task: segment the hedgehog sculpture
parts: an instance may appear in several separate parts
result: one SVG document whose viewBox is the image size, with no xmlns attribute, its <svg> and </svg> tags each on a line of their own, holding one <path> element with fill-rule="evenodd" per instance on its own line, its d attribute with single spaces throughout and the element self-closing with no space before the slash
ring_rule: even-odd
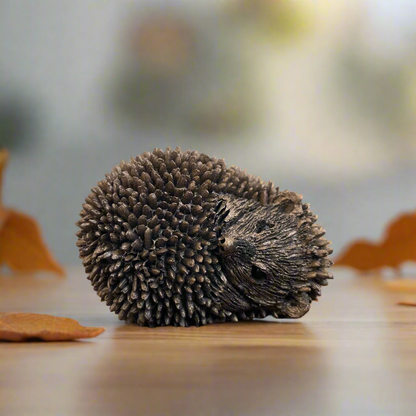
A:
<svg viewBox="0 0 416 416">
<path fill-rule="evenodd" d="M 317 218 L 302 201 L 302 195 L 287 191 L 279 192 L 272 182 L 266 183 L 234 166 L 227 169 L 224 161 L 193 151 L 173 150 L 169 149 L 145 153 L 117 166 L 92 191 L 86 199 L 78 223 L 78 245 L 83 264 L 93 287 L 100 297 L 120 319 L 143 326 L 198 326 L 216 322 L 247 320 L 271 315 L 277 318 L 301 318 L 310 308 L 311 302 L 321 295 L 321 287 L 333 276 L 325 269 L 333 264 L 327 257 L 333 251 L 327 246 L 331 243 L 323 237 L 325 231 L 318 225 L 314 225 Z"/>
</svg>

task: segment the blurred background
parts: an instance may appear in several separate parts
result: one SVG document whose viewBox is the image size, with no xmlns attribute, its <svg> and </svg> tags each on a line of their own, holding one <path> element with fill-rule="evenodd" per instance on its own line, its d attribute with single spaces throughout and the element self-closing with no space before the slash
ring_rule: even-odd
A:
<svg viewBox="0 0 416 416">
<path fill-rule="evenodd" d="M 416 4 L 415 0 L 297 1 L 273 0 L 144 0 L 140 1 L 108 0 L 0 0 L 0 146 L 10 150 L 11 159 L 4 186 L 4 203 L 34 216 L 41 224 L 46 240 L 56 256 L 65 265 L 79 264 L 74 225 L 83 201 L 93 186 L 120 161 L 157 147 L 192 148 L 226 160 L 280 187 L 301 193 L 319 217 L 336 252 L 356 237 L 380 238 L 386 223 L 399 212 L 416 210 Z"/>
</svg>

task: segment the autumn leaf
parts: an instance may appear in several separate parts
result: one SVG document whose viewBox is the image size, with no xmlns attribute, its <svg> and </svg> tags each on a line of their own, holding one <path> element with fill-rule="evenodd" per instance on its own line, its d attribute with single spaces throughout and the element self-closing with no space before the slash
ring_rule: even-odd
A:
<svg viewBox="0 0 416 416">
<path fill-rule="evenodd" d="M 416 302 L 409 302 L 405 301 L 401 301 L 397 303 L 399 304 L 397 305 L 404 306 L 416 307 Z"/>
<path fill-rule="evenodd" d="M 380 269 L 386 267 L 398 268 L 403 263 L 407 261 L 416 261 L 416 212 L 413 213 L 403 214 L 389 224 L 386 230 L 384 239 L 379 243 L 375 243 L 363 240 L 360 240 L 352 243 L 339 258 L 335 260 L 335 265 L 340 266 L 349 266 L 361 271 L 367 271 Z"/>
<path fill-rule="evenodd" d="M 0 206 L 0 230 L 2 229 L 3 225 L 5 222 L 9 214 L 9 212 Z"/>
<path fill-rule="evenodd" d="M 29 313 L 0 313 L 0 340 L 7 341 L 13 341 L 18 342 L 32 340 L 57 341 L 65 341 L 79 339 L 96 337 L 106 330 L 103 328 L 85 327 L 80 325 L 77 321 L 69 318 L 57 317 L 49 315 Z"/>
<path fill-rule="evenodd" d="M 7 163 L 8 157 L 8 152 L 4 149 L 0 149 L 0 199 L 1 201 L 2 193 L 3 174 L 3 172 L 5 167 Z"/>
<path fill-rule="evenodd" d="M 1 197 L 3 173 L 8 159 L 8 152 L 2 149 L 0 152 L 0 265 L 5 264 L 13 270 L 22 272 L 51 271 L 61 275 L 65 274 L 63 269 L 51 254 L 42 238 L 41 231 L 39 226 L 35 219 L 27 215 L 14 210 L 5 208 L 2 204 Z"/>
</svg>

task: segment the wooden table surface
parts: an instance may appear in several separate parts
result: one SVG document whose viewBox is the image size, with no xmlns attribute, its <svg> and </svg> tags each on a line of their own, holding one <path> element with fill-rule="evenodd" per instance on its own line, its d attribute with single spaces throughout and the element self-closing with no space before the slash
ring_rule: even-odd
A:
<svg viewBox="0 0 416 416">
<path fill-rule="evenodd" d="M 73 269 L 65 280 L 51 276 L 25 277 L 0 277 L 0 310 L 47 313 L 74 318 L 87 326 L 103 326 L 107 329 L 100 337 L 85 341 L 54 343 L 0 343 L 0 416 L 27 415 L 58 416 L 65 415 L 194 415 L 331 415 L 416 415 L 416 308 L 397 306 L 397 300 L 416 300 L 416 295 L 388 291 L 378 278 L 355 277 L 343 270 L 335 271 L 335 278 L 324 291 L 320 301 L 312 306 L 311 312 L 299 321 L 264 321 L 210 325 L 202 328 L 165 328 L 149 329 L 123 324 L 100 302 L 80 269 Z"/>
</svg>

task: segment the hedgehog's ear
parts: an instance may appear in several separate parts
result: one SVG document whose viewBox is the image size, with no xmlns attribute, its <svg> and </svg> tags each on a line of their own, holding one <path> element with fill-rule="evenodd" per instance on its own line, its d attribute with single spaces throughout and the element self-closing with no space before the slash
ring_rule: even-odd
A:
<svg viewBox="0 0 416 416">
<path fill-rule="evenodd" d="M 303 195 L 292 192 L 286 190 L 279 193 L 275 200 L 274 199 L 273 205 L 279 205 L 279 208 L 284 212 L 288 214 L 291 213 L 302 213 L 302 201 Z"/>
</svg>

